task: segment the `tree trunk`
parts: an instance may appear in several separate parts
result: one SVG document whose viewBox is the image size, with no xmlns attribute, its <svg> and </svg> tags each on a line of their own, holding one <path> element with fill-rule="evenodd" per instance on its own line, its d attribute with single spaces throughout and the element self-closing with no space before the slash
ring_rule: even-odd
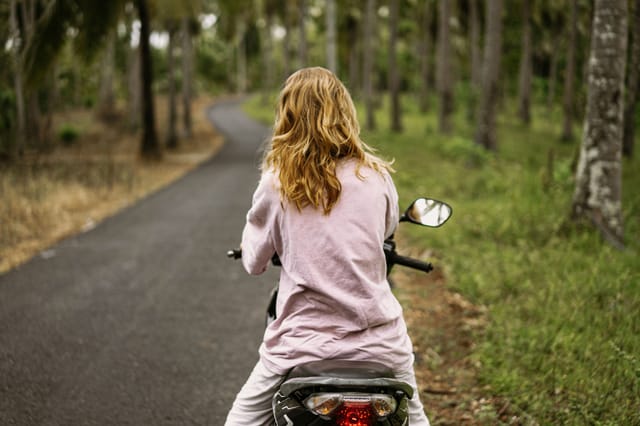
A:
<svg viewBox="0 0 640 426">
<path fill-rule="evenodd" d="M 263 68 L 265 72 L 262 79 L 262 96 L 261 103 L 266 106 L 269 102 L 269 90 L 274 87 L 274 74 L 273 65 L 275 62 L 273 48 L 273 41 L 271 33 L 272 24 L 272 16 L 270 11 L 265 11 L 265 27 L 262 33 L 262 47 L 261 52 L 262 56 Z"/>
<path fill-rule="evenodd" d="M 243 17 L 239 17 L 236 29 L 237 33 L 236 54 L 236 73 L 237 77 L 236 86 L 237 93 L 244 94 L 247 90 L 247 60 L 246 37 L 246 24 Z"/>
<path fill-rule="evenodd" d="M 136 130 L 140 127 L 141 109 L 141 97 L 142 93 L 141 82 L 140 56 L 139 49 L 135 49 L 131 48 L 128 54 L 127 86 L 128 88 L 127 104 L 128 118 L 128 125 L 132 130 Z"/>
<path fill-rule="evenodd" d="M 486 2 L 486 14 L 487 20 L 483 64 L 482 89 L 478 106 L 475 142 L 484 147 L 490 150 L 497 150 L 496 127 L 495 119 L 498 90 L 502 44 L 502 20 L 503 0 L 492 0 Z"/>
<path fill-rule="evenodd" d="M 113 116 L 115 112 L 114 74 L 115 68 L 115 49 L 116 35 L 115 31 L 111 31 L 107 38 L 104 54 L 101 65 L 101 76 L 98 100 L 98 106 L 97 111 L 99 116 L 107 119 Z"/>
<path fill-rule="evenodd" d="M 451 129 L 450 117 L 453 110 L 452 76 L 451 61 L 450 31 L 449 24 L 451 12 L 450 13 L 451 2 L 447 1 L 439 1 L 438 42 L 437 67 L 437 88 L 440 101 L 439 112 L 439 130 L 444 133 L 449 133 Z"/>
<path fill-rule="evenodd" d="M 621 156 L 623 129 L 624 79 L 627 51 L 627 0 L 596 0 L 592 31 L 588 81 L 588 92 L 586 116 L 576 177 L 576 187 L 573 197 L 572 212 L 574 220 L 579 221 L 586 219 L 599 229 L 606 240 L 618 248 L 623 247 L 623 225 L 621 203 L 622 182 L 621 177 Z"/>
<path fill-rule="evenodd" d="M 531 98 L 532 64 L 532 42 L 531 19 L 531 9 L 530 0 L 523 0 L 523 23 L 522 44 L 519 71 L 519 108 L 518 112 L 521 120 L 524 124 L 529 125 L 531 120 L 530 110 Z"/>
<path fill-rule="evenodd" d="M 283 70 L 284 76 L 283 80 L 286 80 L 292 72 L 291 45 L 291 34 L 292 30 L 291 19 L 292 21 L 291 14 L 292 4 L 291 0 L 285 0 L 287 6 L 285 7 L 283 19 L 284 21 L 285 35 L 283 41 Z"/>
<path fill-rule="evenodd" d="M 361 87 L 358 83 L 362 80 L 359 77 L 360 64 L 359 57 L 361 46 L 359 34 L 360 34 L 360 26 L 357 19 L 350 13 L 347 19 L 347 34 L 349 46 L 350 46 L 348 59 L 349 63 L 349 84 L 352 95 L 357 96 Z"/>
<path fill-rule="evenodd" d="M 573 140 L 573 127 L 575 88 L 576 58 L 577 28 L 577 0 L 571 0 L 571 11 L 567 59 L 567 64 L 565 72 L 565 77 L 563 99 L 563 110 L 564 116 L 563 129 L 561 139 L 563 141 L 569 141 Z"/>
<path fill-rule="evenodd" d="M 481 39 L 481 26 L 478 6 L 480 0 L 469 0 L 469 31 L 471 62 L 471 80 L 470 97 L 467 106 L 467 120 L 472 124 L 476 119 L 475 114 L 477 109 L 479 94 L 481 90 L 482 82 L 482 62 Z"/>
<path fill-rule="evenodd" d="M 366 113 L 366 129 L 373 130 L 376 128 L 374 104 L 373 82 L 374 64 L 374 48 L 373 41 L 375 25 L 376 0 L 367 0 L 365 18 L 363 48 L 364 46 L 363 61 L 363 71 L 364 93 Z"/>
<path fill-rule="evenodd" d="M 400 80 L 397 59 L 398 18 L 399 0 L 390 0 L 390 4 L 389 29 L 390 33 L 389 38 L 389 67 L 388 74 L 391 106 L 390 111 L 391 130 L 395 132 L 402 132 L 400 95 Z"/>
<path fill-rule="evenodd" d="M 559 50 L 552 47 L 550 62 L 550 66 L 548 78 L 547 99 L 547 110 L 552 114 L 552 109 L 554 105 L 556 88 L 557 82 L 557 72 L 558 64 Z"/>
<path fill-rule="evenodd" d="M 193 132 L 191 104 L 192 104 L 193 70 L 193 47 L 191 31 L 190 27 L 192 18 L 184 17 L 181 22 L 182 50 L 182 90 L 183 112 L 183 121 L 184 135 L 187 139 L 191 139 Z"/>
<path fill-rule="evenodd" d="M 177 122 L 177 100 L 175 70 L 175 48 L 176 30 L 175 25 L 173 22 L 169 24 L 169 41 L 167 49 L 167 68 L 168 90 L 168 117 L 166 142 L 166 146 L 170 149 L 174 149 L 178 147 L 178 142 L 176 126 Z"/>
<path fill-rule="evenodd" d="M 308 62 L 307 55 L 308 57 L 307 46 L 306 27 L 308 7 L 306 0 L 298 0 L 298 7 L 299 21 L 298 25 L 299 35 L 298 54 L 298 58 L 299 68 L 306 67 Z"/>
<path fill-rule="evenodd" d="M 426 113 L 429 108 L 429 97 L 431 85 L 431 73 L 430 58 L 432 47 L 431 25 L 432 21 L 431 4 L 425 1 L 421 6 L 420 21 L 418 25 L 419 31 L 418 51 L 420 62 L 420 73 L 419 106 L 421 112 Z"/>
<path fill-rule="evenodd" d="M 41 115 L 41 111 L 39 103 L 37 90 L 33 90 L 25 93 L 25 145 L 29 144 L 39 149 L 44 149 L 44 136 Z M 35 27 L 36 19 L 36 5 L 34 0 L 24 0 L 20 2 L 23 34 L 23 47 L 29 44 Z"/>
<path fill-rule="evenodd" d="M 161 158 L 161 151 L 158 142 L 155 124 L 155 119 L 154 102 L 152 90 L 152 84 L 153 76 L 150 45 L 150 19 L 148 9 L 147 0 L 136 0 L 136 6 L 138 11 L 140 23 L 140 69 L 142 92 L 142 119 L 143 131 L 141 147 L 141 154 L 143 158 L 150 159 L 157 159 Z"/>
<path fill-rule="evenodd" d="M 337 66 L 336 47 L 336 5 L 335 0 L 327 0 L 326 9 L 327 42 L 327 67 L 334 73 L 338 72 Z M 354 45 L 349 47 L 354 50 Z"/>
<path fill-rule="evenodd" d="M 14 68 L 14 84 L 16 99 L 16 108 L 17 130 L 13 150 L 15 154 L 22 155 L 24 151 L 24 147 L 26 136 L 25 132 L 26 128 L 26 122 L 24 90 L 22 78 L 21 57 L 20 46 L 14 41 L 20 38 L 16 9 L 16 4 L 15 0 L 11 0 L 10 7 L 10 29 L 13 37 L 14 43 L 12 47 L 12 56 Z"/>
<path fill-rule="evenodd" d="M 638 101 L 639 94 L 640 72 L 640 0 L 636 0 L 635 4 L 632 24 L 629 26 L 631 33 L 631 42 L 630 46 L 631 52 L 629 60 L 627 83 L 627 93 L 624 117 L 623 154 L 630 159 L 633 155 L 635 136 L 635 113 Z"/>
<path fill-rule="evenodd" d="M 476 91 L 479 91 L 482 83 L 482 52 L 480 47 L 481 37 L 481 27 L 478 6 L 479 0 L 469 0 L 470 12 L 470 21 L 469 25 L 470 29 L 471 70 L 471 77 L 472 83 Z"/>
</svg>

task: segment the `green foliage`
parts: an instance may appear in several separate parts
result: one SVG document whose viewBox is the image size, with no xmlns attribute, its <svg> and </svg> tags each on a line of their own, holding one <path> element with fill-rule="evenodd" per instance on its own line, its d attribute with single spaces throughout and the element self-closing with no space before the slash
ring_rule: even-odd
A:
<svg viewBox="0 0 640 426">
<path fill-rule="evenodd" d="M 69 146 L 74 144 L 77 140 L 80 134 L 79 130 L 71 124 L 66 123 L 61 126 L 58 132 L 59 137 L 65 146 Z"/>
<path fill-rule="evenodd" d="M 447 201 L 453 206 L 454 216 L 443 228 L 433 229 L 404 225 L 399 230 L 413 245 L 435 249 L 450 286 L 489 310 L 490 325 L 476 337 L 479 346 L 474 355 L 481 368 L 481 379 L 493 392 L 509 399 L 516 413 L 540 424 L 593 425 L 640 424 L 640 265 L 638 261 L 640 225 L 639 159 L 624 161 L 624 212 L 627 249 L 621 252 L 609 247 L 595 231 L 566 226 L 574 184 L 573 167 L 576 146 L 558 143 L 561 116 L 550 116 L 546 109 L 535 106 L 531 128 L 520 125 L 510 99 L 505 102 L 499 121 L 499 147 L 497 155 L 478 151 L 471 141 L 472 128 L 461 110 L 454 119 L 457 129 L 450 137 L 436 133 L 437 111 L 425 116 L 405 97 L 405 132 L 399 135 L 388 131 L 388 111 L 382 107 L 377 115 L 380 131 L 362 133 L 363 139 L 378 149 L 382 156 L 395 159 L 395 181 L 399 191 L 402 208 L 417 196 L 428 196 Z M 251 113 L 257 113 L 265 123 L 274 120 L 271 105 L 263 109 L 257 96 L 246 109 Z"/>
</svg>

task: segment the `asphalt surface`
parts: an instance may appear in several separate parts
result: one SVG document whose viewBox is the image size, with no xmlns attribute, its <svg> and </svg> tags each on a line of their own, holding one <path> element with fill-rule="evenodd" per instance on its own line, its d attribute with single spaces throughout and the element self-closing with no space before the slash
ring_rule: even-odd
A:
<svg viewBox="0 0 640 426">
<path fill-rule="evenodd" d="M 227 141 L 217 156 L 180 180 L 99 224 L 91 231 L 65 240 L 13 271 L 0 276 L 0 425 L 222 425 L 231 403 L 257 359 L 257 351 L 263 331 L 264 311 L 271 286 L 278 275 L 274 269 L 259 278 L 247 276 L 239 262 L 226 259 L 226 250 L 238 246 L 245 215 L 258 179 L 259 148 L 269 133 L 266 128 L 244 117 L 236 100 L 214 106 L 208 113 L 215 127 L 225 135 Z"/>
</svg>

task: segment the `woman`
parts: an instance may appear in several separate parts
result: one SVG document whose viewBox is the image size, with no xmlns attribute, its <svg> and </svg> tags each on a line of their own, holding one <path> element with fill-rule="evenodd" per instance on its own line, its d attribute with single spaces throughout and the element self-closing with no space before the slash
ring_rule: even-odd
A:
<svg viewBox="0 0 640 426">
<path fill-rule="evenodd" d="M 410 425 L 429 425 L 420 401 L 413 368 L 413 349 L 402 314 L 402 309 L 387 283 L 383 241 L 394 232 L 398 219 L 397 193 L 389 173 L 392 169 L 388 163 L 375 156 L 367 145 L 360 140 L 355 108 L 349 93 L 336 76 L 324 68 L 302 68 L 288 78 L 280 94 L 273 136 L 263 162 L 261 179 L 254 196 L 242 237 L 242 263 L 250 274 L 259 274 L 265 271 L 274 253 L 278 254 L 282 263 L 277 304 L 278 318 L 267 327 L 259 352 L 261 357 L 249 378 L 237 396 L 225 424 L 239 426 L 272 424 L 271 399 L 289 370 L 299 364 L 325 359 L 372 360 L 390 366 L 398 378 L 412 384 L 416 393 L 410 403 Z"/>
</svg>

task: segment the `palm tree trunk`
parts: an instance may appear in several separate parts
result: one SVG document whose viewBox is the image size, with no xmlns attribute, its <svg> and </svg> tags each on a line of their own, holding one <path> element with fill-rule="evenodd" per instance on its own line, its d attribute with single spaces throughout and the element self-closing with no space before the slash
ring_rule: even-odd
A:
<svg viewBox="0 0 640 426">
<path fill-rule="evenodd" d="M 175 72 L 175 44 L 176 32 L 175 23 L 171 22 L 169 25 L 169 41 L 167 51 L 167 67 L 168 89 L 168 123 L 166 145 L 169 149 L 174 149 L 178 147 L 177 129 L 177 100 Z"/>
<path fill-rule="evenodd" d="M 285 36 L 283 40 L 283 70 L 284 76 L 283 80 L 286 80 L 292 71 L 291 45 L 291 39 L 292 41 L 291 32 L 292 27 L 291 22 L 292 19 L 291 14 L 292 5 L 291 0 L 286 0 L 286 6 L 284 10 L 283 22 L 285 30 Z"/>
<path fill-rule="evenodd" d="M 114 79 L 115 57 L 115 48 L 116 36 L 115 31 L 113 31 L 108 35 L 101 67 L 101 76 L 97 110 L 99 116 L 106 118 L 113 116 L 115 108 Z"/>
<path fill-rule="evenodd" d="M 469 0 L 470 12 L 470 25 L 471 73 L 472 84 L 478 91 L 482 83 L 482 52 L 480 46 L 481 29 L 478 5 L 480 0 Z"/>
<path fill-rule="evenodd" d="M 12 49 L 12 56 L 14 67 L 14 84 L 16 99 L 17 129 L 14 147 L 14 154 L 22 155 L 24 151 L 24 145 L 26 136 L 25 132 L 26 124 L 24 90 L 22 78 L 21 59 L 20 47 L 15 42 L 19 37 L 19 29 L 16 11 L 16 0 L 11 0 L 10 7 L 10 28 L 14 42 Z"/>
<path fill-rule="evenodd" d="M 361 87 L 362 86 L 357 83 L 362 80 L 358 77 L 361 68 L 359 59 L 361 51 L 361 46 L 359 34 L 360 34 L 360 27 L 358 19 L 349 12 L 346 25 L 348 42 L 350 47 L 349 51 L 348 62 L 349 77 L 348 79 L 351 93 L 355 96 L 359 96 Z"/>
<path fill-rule="evenodd" d="M 563 141 L 569 141 L 573 140 L 573 123 L 574 109 L 575 87 L 576 59 L 577 27 L 577 0 L 571 0 L 571 9 L 569 43 L 567 57 L 567 65 L 565 73 L 565 78 L 563 100 L 563 108 L 564 116 L 563 129 L 561 139 Z"/>
<path fill-rule="evenodd" d="M 298 54 L 298 62 L 300 68 L 307 66 L 308 60 L 307 38 L 306 31 L 306 26 L 308 11 L 308 6 L 306 0 L 298 0 L 298 15 L 299 19 L 298 26 L 299 35 Z"/>
<path fill-rule="evenodd" d="M 243 17 L 238 17 L 236 40 L 236 73 L 237 77 L 236 86 L 237 93 L 244 94 L 247 90 L 247 63 L 246 40 L 246 24 Z"/>
<path fill-rule="evenodd" d="M 25 94 L 25 145 L 30 144 L 39 149 L 44 149 L 44 144 L 42 127 L 41 111 L 38 98 L 38 94 L 32 91 Z M 36 21 L 36 5 L 34 0 L 25 0 L 20 3 L 21 7 L 21 13 L 24 41 L 24 45 L 28 45 L 32 37 Z"/>
<path fill-rule="evenodd" d="M 402 130 L 400 96 L 400 80 L 397 61 L 397 49 L 399 0 L 391 0 L 390 3 L 389 29 L 390 33 L 389 40 L 389 68 L 388 72 L 391 106 L 390 110 L 391 116 L 391 127 L 392 131 L 399 132 L 403 131 Z"/>
<path fill-rule="evenodd" d="M 367 0 L 365 17 L 364 34 L 364 41 L 363 45 L 364 49 L 363 71 L 364 93 L 366 113 L 366 128 L 373 131 L 376 127 L 374 105 L 373 80 L 374 66 L 373 57 L 374 55 L 373 40 L 375 26 L 376 0 Z"/>
<path fill-rule="evenodd" d="M 476 132 L 475 137 L 475 142 L 484 147 L 490 150 L 497 150 L 496 125 L 495 120 L 498 89 L 502 42 L 502 18 L 503 0 L 492 0 L 486 2 L 486 14 L 487 20 L 483 64 L 483 77 L 482 90 L 478 107 Z"/>
<path fill-rule="evenodd" d="M 635 114 L 639 96 L 640 70 L 640 0 L 636 0 L 635 5 L 632 24 L 629 28 L 632 32 L 631 43 L 630 47 L 631 53 L 628 66 L 627 91 L 627 95 L 625 107 L 624 120 L 623 154 L 630 159 L 633 155 L 635 136 L 636 115 Z"/>
<path fill-rule="evenodd" d="M 327 42 L 327 68 L 336 74 L 338 71 L 337 67 L 336 44 L 336 5 L 335 0 L 327 0 L 326 9 Z M 349 46 L 353 49 L 354 49 L 354 46 Z"/>
<path fill-rule="evenodd" d="M 627 51 L 627 0 L 596 0 L 593 23 L 589 64 L 587 109 L 580 154 L 576 176 L 576 185 L 572 206 L 573 220 L 580 221 L 586 219 L 599 229 L 606 240 L 616 247 L 623 248 L 623 222 L 621 204 L 622 180 L 621 175 L 621 157 L 623 128 L 624 80 Z"/>
<path fill-rule="evenodd" d="M 418 26 L 419 30 L 418 52 L 420 60 L 420 68 L 419 103 L 420 111 L 426 113 L 429 108 L 429 97 L 431 85 L 431 58 L 432 42 L 431 25 L 432 21 L 431 4 L 425 1 L 421 7 L 419 17 L 420 21 Z"/>
<path fill-rule="evenodd" d="M 532 61 L 532 42 L 531 19 L 531 7 L 530 0 L 523 0 L 523 24 L 522 43 L 520 63 L 519 74 L 519 108 L 518 112 L 521 120 L 526 125 L 530 124 L 531 118 L 530 108 L 531 100 Z"/>
<path fill-rule="evenodd" d="M 469 30 L 471 62 L 471 79 L 470 98 L 468 103 L 466 116 L 469 123 L 473 123 L 476 119 L 475 115 L 477 109 L 479 94 L 481 90 L 482 82 L 482 62 L 481 39 L 481 28 L 479 12 L 479 0 L 469 0 Z"/>
<path fill-rule="evenodd" d="M 140 23 L 140 70 L 142 90 L 142 117 L 143 131 L 141 147 L 141 154 L 143 158 L 150 159 L 159 159 L 161 156 L 161 152 L 158 142 L 155 124 L 155 119 L 154 102 L 152 90 L 152 82 L 153 76 L 150 45 L 150 21 L 147 0 L 136 0 L 136 6 L 138 11 Z"/>
<path fill-rule="evenodd" d="M 554 103 L 556 97 L 557 73 L 559 52 L 558 49 L 552 49 L 551 53 L 550 64 L 548 79 L 547 102 L 547 110 L 551 114 Z"/>
<path fill-rule="evenodd" d="M 190 26 L 191 18 L 185 16 L 181 21 L 182 51 L 182 90 L 183 112 L 183 121 L 184 135 L 187 139 L 191 139 L 193 134 L 192 127 L 192 110 L 193 64 L 193 46 Z"/>
<path fill-rule="evenodd" d="M 274 61 L 273 54 L 273 42 L 271 33 L 272 23 L 272 15 L 269 10 L 263 10 L 265 22 L 265 27 L 262 31 L 261 36 L 261 43 L 262 47 L 261 51 L 262 59 L 262 65 L 265 72 L 262 75 L 262 91 L 261 102 L 264 107 L 269 104 L 269 92 L 273 85 L 274 74 L 273 65 Z"/>
<path fill-rule="evenodd" d="M 450 116 L 453 111 L 453 104 L 451 58 L 450 35 L 449 24 L 451 12 L 450 13 L 451 2 L 442 0 L 439 5 L 438 38 L 437 73 L 437 87 L 440 101 L 439 112 L 439 130 L 444 133 L 449 133 L 451 130 Z"/>
<path fill-rule="evenodd" d="M 131 48 L 128 54 L 127 75 L 127 81 L 128 93 L 127 100 L 128 122 L 129 127 L 133 130 L 140 128 L 141 106 L 141 96 L 142 92 L 141 83 L 140 54 L 138 49 Z"/>
</svg>

